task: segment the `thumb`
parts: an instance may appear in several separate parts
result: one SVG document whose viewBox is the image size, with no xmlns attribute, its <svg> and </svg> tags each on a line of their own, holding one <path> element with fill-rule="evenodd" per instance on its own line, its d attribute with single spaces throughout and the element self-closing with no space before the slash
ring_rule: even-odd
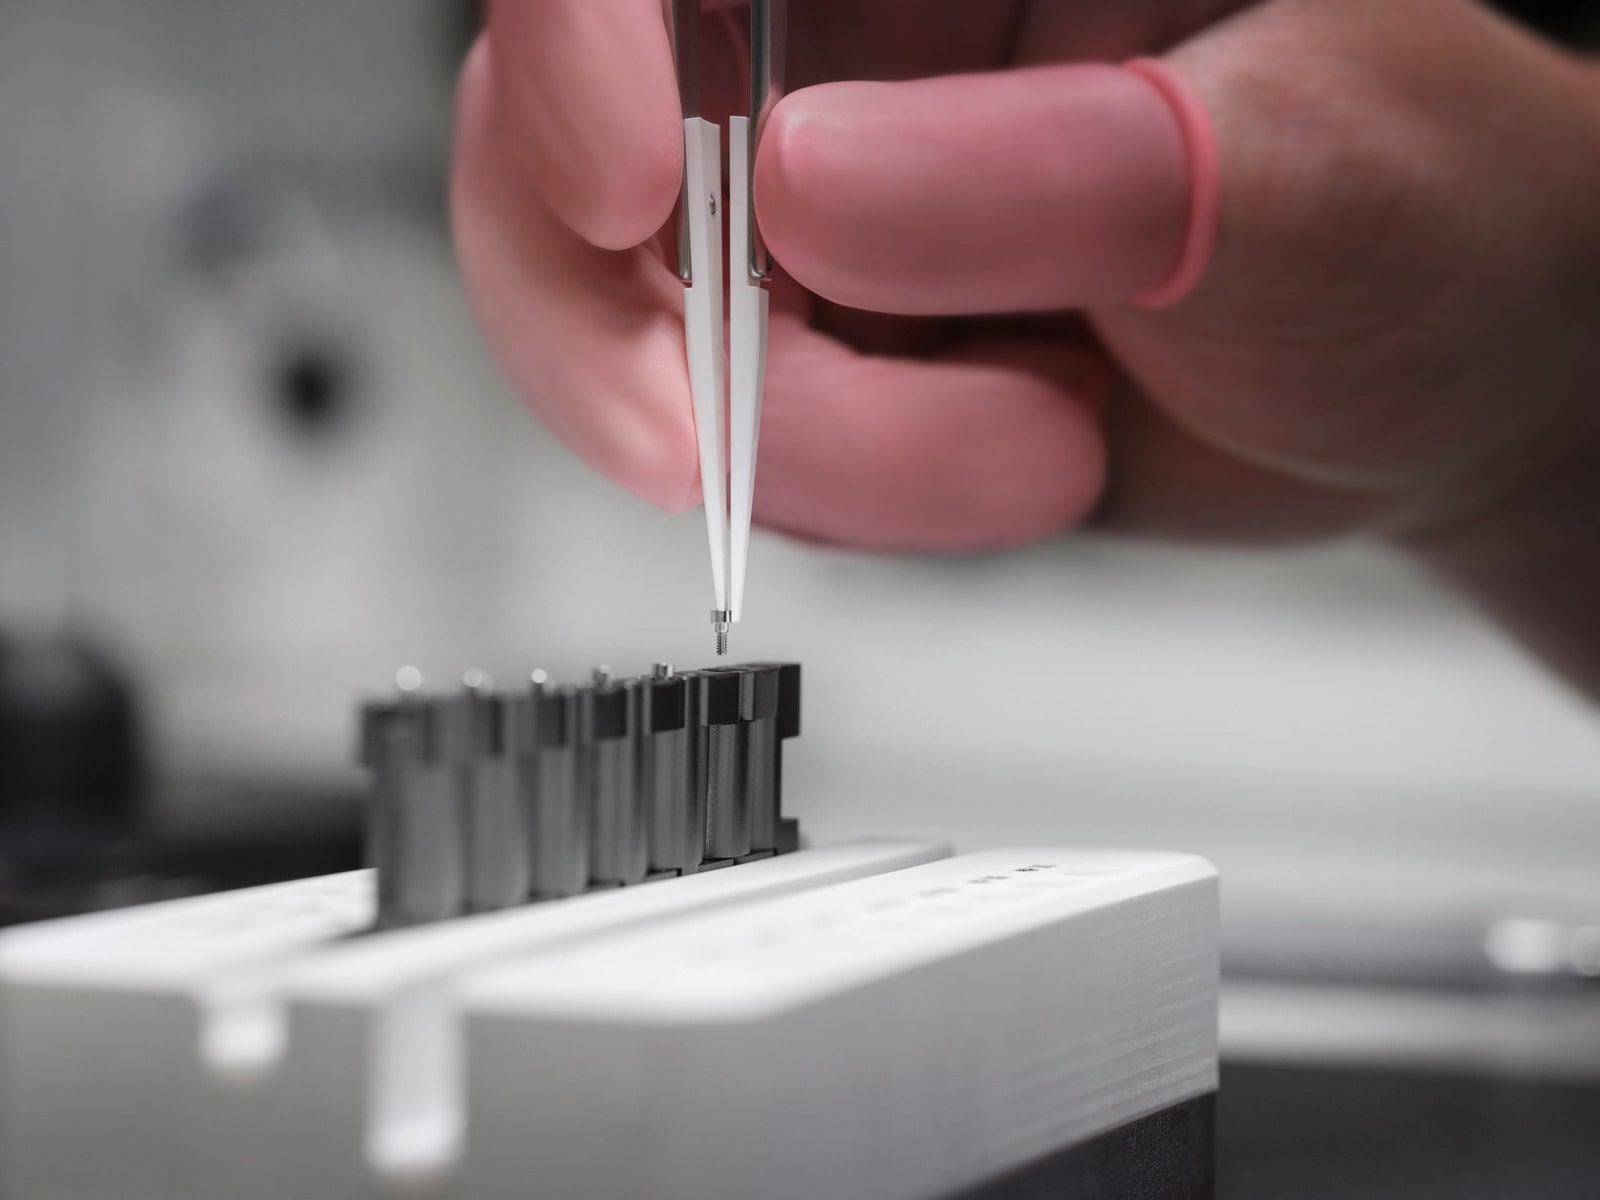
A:
<svg viewBox="0 0 1600 1200">
<path fill-rule="evenodd" d="M 1198 98 L 1178 73 L 1152 60 L 1121 67 L 1079 63 L 890 83 L 847 82 L 819 85 L 790 95 L 773 111 L 758 155 L 755 198 L 765 242 L 785 269 L 809 289 L 837 303 L 885 312 L 932 315 L 1052 310 L 1145 296 L 1158 303 L 1173 300 L 1199 278 L 1217 225 L 1218 176 L 1215 143 Z"/>
<path fill-rule="evenodd" d="M 1407 237 L 1442 247 L 1464 232 L 1480 238 L 1482 208 L 1503 180 L 1475 178 L 1491 150 L 1543 180 L 1558 127 L 1550 123 L 1553 52 L 1464 0 L 1271 0 L 1212 25 L 1153 62 L 1121 67 L 1075 64 L 894 83 L 830 83 L 792 94 L 775 110 L 757 162 L 757 204 L 767 245 L 799 282 L 835 302 L 882 311 L 929 315 L 1060 309 L 1144 299 L 1168 304 L 1196 286 L 1230 292 L 1238 302 L 1276 306 L 1285 280 L 1343 285 L 1372 253 L 1413 258 Z"/>
</svg>

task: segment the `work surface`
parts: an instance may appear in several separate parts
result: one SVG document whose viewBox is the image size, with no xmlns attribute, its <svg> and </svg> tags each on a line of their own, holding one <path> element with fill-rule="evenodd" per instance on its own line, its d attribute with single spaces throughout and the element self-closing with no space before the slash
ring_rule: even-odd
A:
<svg viewBox="0 0 1600 1200">
<path fill-rule="evenodd" d="M 1219 1110 L 1219 1195 L 1226 1200 L 1591 1200 L 1600 1195 L 1600 1087 L 1367 1071 L 1224 1065 Z"/>
</svg>

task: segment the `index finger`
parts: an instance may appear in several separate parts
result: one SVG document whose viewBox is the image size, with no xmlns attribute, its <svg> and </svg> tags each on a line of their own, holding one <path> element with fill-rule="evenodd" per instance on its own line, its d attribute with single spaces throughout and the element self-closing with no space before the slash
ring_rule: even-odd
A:
<svg viewBox="0 0 1600 1200">
<path fill-rule="evenodd" d="M 662 0 L 490 0 L 488 34 L 496 103 L 525 176 L 562 221 L 590 242 L 605 249 L 632 248 L 655 234 L 668 221 L 679 191 L 683 152 L 681 114 L 671 42 Z"/>
</svg>

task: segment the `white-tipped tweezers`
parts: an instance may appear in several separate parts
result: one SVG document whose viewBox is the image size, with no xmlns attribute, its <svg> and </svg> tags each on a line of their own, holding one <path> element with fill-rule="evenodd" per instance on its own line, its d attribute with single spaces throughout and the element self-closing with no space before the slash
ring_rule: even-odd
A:
<svg viewBox="0 0 1600 1200">
<path fill-rule="evenodd" d="M 685 284 L 686 345 L 712 569 L 714 604 L 711 614 L 719 654 L 727 653 L 729 625 L 741 620 L 768 333 L 768 283 L 773 272 L 755 220 L 752 187 L 755 151 L 772 107 L 782 95 L 786 0 L 751 0 L 750 116 L 733 116 L 729 123 L 729 221 L 728 348 L 724 341 L 721 128 L 701 117 L 698 47 L 702 0 L 672 0 L 672 32 L 684 127 L 685 167 L 678 222 L 678 271 Z"/>
</svg>

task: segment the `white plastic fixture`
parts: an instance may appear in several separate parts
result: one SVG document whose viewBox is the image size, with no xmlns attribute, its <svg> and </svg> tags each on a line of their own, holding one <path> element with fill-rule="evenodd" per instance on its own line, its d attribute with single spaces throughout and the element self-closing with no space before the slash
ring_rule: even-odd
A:
<svg viewBox="0 0 1600 1200">
<path fill-rule="evenodd" d="M 963 856 L 684 921 L 598 946 L 472 974 L 458 986 L 464 1021 L 467 1091 L 465 1142 L 453 1195 L 466 1200 L 648 1196 L 658 1200 L 812 1200 L 933 1200 L 1216 1090 L 1217 878 L 1209 864 L 1189 856 L 1032 848 Z"/>
<path fill-rule="evenodd" d="M 0 1200 L 217 1200 L 618 1196 L 933 1199 L 1216 1089 L 1216 873 L 1188 855 L 1031 849 L 952 857 L 936 842 L 885 839 L 816 849 L 705 874 L 370 936 L 372 877 L 363 872 L 28 927 L 0 935 Z"/>
</svg>

